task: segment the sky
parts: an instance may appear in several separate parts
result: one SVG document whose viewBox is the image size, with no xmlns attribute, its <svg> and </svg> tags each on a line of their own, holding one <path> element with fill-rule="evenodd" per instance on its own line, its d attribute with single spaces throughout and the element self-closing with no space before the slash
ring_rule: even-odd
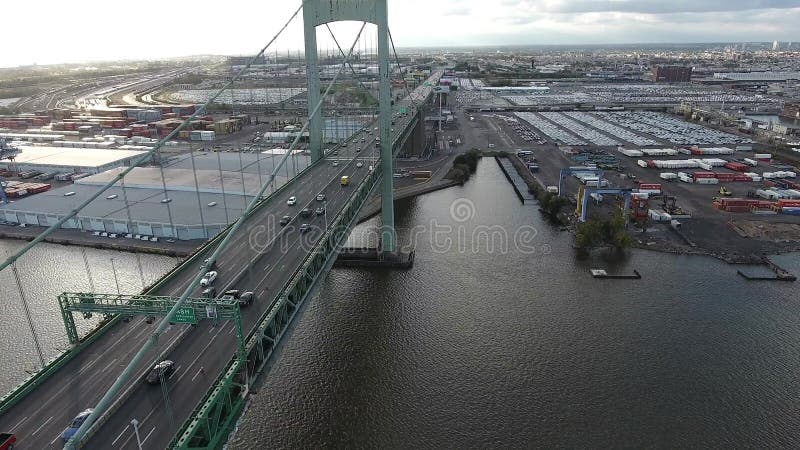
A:
<svg viewBox="0 0 800 450">
<path fill-rule="evenodd" d="M 587 44 L 778 41 L 800 41 L 800 0 L 388 0 L 390 28 L 396 47 L 495 45 Z M 300 5 L 300 0 L 220 1 L 195 0 L 191 2 L 159 0 L 130 0 L 126 1 L 84 0 L 61 2 L 51 0 L 46 2 L 20 1 L 0 3 L 0 15 L 3 19 L 3 44 L 0 50 L 0 67 L 30 64 L 45 64 L 123 59 L 144 59 L 205 54 L 253 54 L 266 44 Z M 272 46 L 283 51 L 299 51 L 303 45 L 300 15 Z M 358 28 L 347 24 L 337 24 L 333 29 L 343 47 L 348 47 Z M 326 29 L 319 27 L 320 49 L 331 45 Z"/>
</svg>

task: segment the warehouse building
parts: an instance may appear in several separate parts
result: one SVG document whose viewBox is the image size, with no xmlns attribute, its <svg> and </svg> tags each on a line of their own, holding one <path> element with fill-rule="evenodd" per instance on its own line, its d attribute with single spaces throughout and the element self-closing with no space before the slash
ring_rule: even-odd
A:
<svg viewBox="0 0 800 450">
<path fill-rule="evenodd" d="M 22 152 L 16 156 L 13 162 L 9 161 L 0 161 L 0 167 L 15 172 L 35 171 L 44 172 L 65 172 L 94 174 L 118 167 L 128 166 L 137 158 L 147 152 L 140 150 L 116 150 L 81 148 L 73 148 L 49 146 L 29 146 L 21 145 L 16 147 Z"/>
<path fill-rule="evenodd" d="M 169 159 L 163 170 L 157 167 L 136 167 L 125 178 L 125 187 L 118 183 L 92 202 L 75 218 L 68 220 L 61 228 L 98 232 L 154 236 L 159 238 L 192 239 L 203 239 L 213 236 L 238 218 L 269 176 L 280 158 L 281 154 L 243 154 L 202 152 L 194 154 L 194 162 L 189 155 L 180 155 Z M 50 226 L 68 214 L 118 174 L 123 168 L 115 168 L 78 180 L 70 185 L 20 199 L 12 203 L 0 206 L 0 219 L 35 226 Z M 297 153 L 275 177 L 275 188 L 285 184 L 294 174 L 308 166 L 309 156 Z"/>
</svg>

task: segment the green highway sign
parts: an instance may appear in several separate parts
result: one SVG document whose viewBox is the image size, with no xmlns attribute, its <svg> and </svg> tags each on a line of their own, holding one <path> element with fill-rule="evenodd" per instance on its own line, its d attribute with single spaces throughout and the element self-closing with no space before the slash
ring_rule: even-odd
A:
<svg viewBox="0 0 800 450">
<path fill-rule="evenodd" d="M 173 323 L 183 323 L 196 324 L 197 322 L 195 315 L 194 309 L 191 307 L 183 307 L 177 310 L 171 321 Z"/>
</svg>

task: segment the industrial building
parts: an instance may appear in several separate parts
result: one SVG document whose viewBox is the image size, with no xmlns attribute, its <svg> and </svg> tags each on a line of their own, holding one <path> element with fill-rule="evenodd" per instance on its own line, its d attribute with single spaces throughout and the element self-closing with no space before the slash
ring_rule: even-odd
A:
<svg viewBox="0 0 800 450">
<path fill-rule="evenodd" d="M 11 161 L 0 161 L 0 167 L 13 172 L 35 171 L 44 172 L 64 172 L 96 174 L 117 167 L 130 165 L 131 161 L 147 152 L 140 150 L 126 150 L 116 149 L 112 150 L 83 148 L 73 148 L 49 146 L 22 146 L 16 146 L 21 152 Z"/>
<path fill-rule="evenodd" d="M 99 232 L 153 236 L 160 238 L 191 239 L 202 239 L 213 236 L 239 216 L 275 167 L 281 154 L 267 154 L 198 152 L 193 155 L 178 155 L 166 161 L 163 170 L 157 167 L 136 167 L 125 178 L 125 185 L 118 183 L 88 205 L 77 217 L 66 222 L 62 228 Z M 123 168 L 116 168 L 80 179 L 73 184 L 19 199 L 12 203 L 0 206 L 0 220 L 35 226 L 48 226 L 57 222 L 117 175 Z M 275 177 L 275 188 L 281 186 L 297 172 L 308 166 L 310 157 L 298 152 Z"/>
<path fill-rule="evenodd" d="M 687 82 L 691 81 L 692 67 L 671 65 L 669 66 L 655 66 L 652 70 L 652 81 L 657 82 Z"/>
</svg>

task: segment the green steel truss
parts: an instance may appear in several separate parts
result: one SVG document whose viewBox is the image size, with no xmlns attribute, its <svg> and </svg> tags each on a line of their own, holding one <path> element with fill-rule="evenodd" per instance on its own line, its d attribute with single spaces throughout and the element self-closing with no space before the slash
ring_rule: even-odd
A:
<svg viewBox="0 0 800 450">
<path fill-rule="evenodd" d="M 178 432 L 168 447 L 175 449 L 216 449 L 221 448 L 234 426 L 245 404 L 247 384 L 243 385 L 243 380 L 253 380 L 263 372 L 278 343 L 283 336 L 302 303 L 313 290 L 315 283 L 327 273 L 357 220 L 361 209 L 381 179 L 382 170 L 379 161 L 374 168 L 359 185 L 349 200 L 273 302 L 272 306 L 263 314 L 254 330 L 248 336 L 245 343 L 246 365 L 239 359 L 231 360 L 216 382 Z"/>
</svg>

